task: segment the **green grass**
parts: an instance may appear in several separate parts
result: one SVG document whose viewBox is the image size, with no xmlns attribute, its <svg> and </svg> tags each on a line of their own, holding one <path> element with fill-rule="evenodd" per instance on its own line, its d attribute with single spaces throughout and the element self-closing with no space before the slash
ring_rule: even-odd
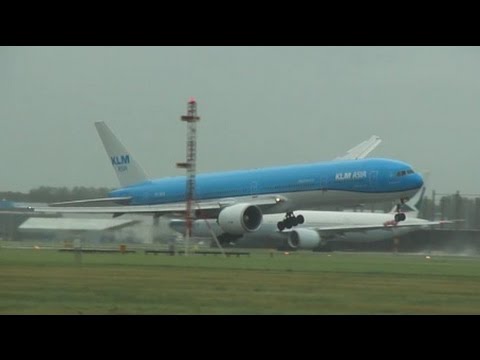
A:
<svg viewBox="0 0 480 360">
<path fill-rule="evenodd" d="M 74 262 L 74 254 L 47 250 L 22 250 L 0 249 L 0 314 L 7 314 L 480 314 L 480 258 L 432 256 L 431 260 L 420 255 L 366 254 L 297 252 L 286 255 L 277 251 L 272 258 L 268 251 L 252 252 L 250 257 L 224 257 L 208 255 L 180 256 L 132 254 L 83 254 L 81 266 Z"/>
</svg>

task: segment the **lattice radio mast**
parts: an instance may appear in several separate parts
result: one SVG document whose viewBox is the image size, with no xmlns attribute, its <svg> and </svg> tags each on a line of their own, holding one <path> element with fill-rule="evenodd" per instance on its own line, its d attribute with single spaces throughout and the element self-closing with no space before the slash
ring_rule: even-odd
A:
<svg viewBox="0 0 480 360">
<path fill-rule="evenodd" d="M 197 102 L 192 96 L 187 103 L 187 115 L 181 116 L 181 120 L 187 122 L 187 130 L 186 163 L 177 163 L 177 168 L 185 168 L 187 173 L 186 182 L 186 208 L 185 217 L 186 223 L 185 246 L 185 255 L 188 255 L 188 247 L 192 232 L 192 226 L 195 215 L 194 200 L 195 202 L 195 187 L 196 165 L 196 125 L 200 118 L 197 114 Z"/>
</svg>

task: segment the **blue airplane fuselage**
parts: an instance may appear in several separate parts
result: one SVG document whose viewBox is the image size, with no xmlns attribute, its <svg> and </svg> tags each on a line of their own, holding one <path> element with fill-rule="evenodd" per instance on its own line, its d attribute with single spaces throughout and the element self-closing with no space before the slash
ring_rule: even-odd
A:
<svg viewBox="0 0 480 360">
<path fill-rule="evenodd" d="M 302 208 L 315 208 L 319 205 L 391 200 L 413 196 L 423 184 L 422 176 L 414 172 L 409 164 L 395 160 L 375 158 L 333 161 L 245 170 L 199 174 L 195 180 L 195 200 L 207 200 L 272 195 L 283 196 L 293 204 L 302 202 Z M 112 191 L 109 195 L 113 197 L 131 196 L 131 205 L 148 205 L 181 202 L 186 199 L 186 176 L 180 176 L 147 181 Z"/>
</svg>

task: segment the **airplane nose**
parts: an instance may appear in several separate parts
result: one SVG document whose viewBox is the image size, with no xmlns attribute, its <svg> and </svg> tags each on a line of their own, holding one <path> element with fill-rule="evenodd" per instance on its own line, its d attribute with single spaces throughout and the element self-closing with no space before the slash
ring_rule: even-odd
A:
<svg viewBox="0 0 480 360">
<path fill-rule="evenodd" d="M 415 187 L 417 188 L 421 188 L 423 186 L 424 182 L 423 178 L 420 174 L 416 173 L 412 175 L 414 175 L 413 182 Z"/>
</svg>

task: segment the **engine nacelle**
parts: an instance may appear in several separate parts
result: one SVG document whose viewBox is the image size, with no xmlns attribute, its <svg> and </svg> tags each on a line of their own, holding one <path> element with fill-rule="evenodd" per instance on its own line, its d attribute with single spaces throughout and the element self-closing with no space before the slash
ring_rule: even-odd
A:
<svg viewBox="0 0 480 360">
<path fill-rule="evenodd" d="M 289 233 L 287 241 L 289 246 L 294 249 L 313 249 L 317 247 L 321 244 L 321 238 L 318 232 L 314 230 L 306 229 L 297 229 L 290 232 Z"/>
<path fill-rule="evenodd" d="M 262 223 L 263 215 L 260 209 L 256 206 L 245 203 L 246 204 L 237 204 L 224 208 L 219 214 L 218 219 L 218 223 L 224 232 L 236 235 L 241 235 L 247 232 L 253 232 L 259 229 Z"/>
</svg>

